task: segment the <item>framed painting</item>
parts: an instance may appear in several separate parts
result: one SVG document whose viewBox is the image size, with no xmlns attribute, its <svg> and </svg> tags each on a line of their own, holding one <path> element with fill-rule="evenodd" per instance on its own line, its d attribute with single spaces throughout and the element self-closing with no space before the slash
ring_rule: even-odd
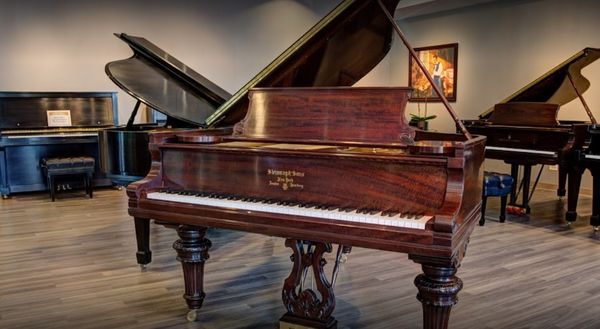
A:
<svg viewBox="0 0 600 329">
<path fill-rule="evenodd" d="M 415 48 L 417 55 L 428 70 L 437 86 L 441 89 L 445 97 L 450 101 L 456 101 L 457 79 L 457 66 L 458 42 L 451 44 L 447 44 L 434 46 Z M 410 101 L 423 102 L 439 102 L 441 100 L 413 58 L 409 55 L 409 85 L 413 90 Z"/>
</svg>

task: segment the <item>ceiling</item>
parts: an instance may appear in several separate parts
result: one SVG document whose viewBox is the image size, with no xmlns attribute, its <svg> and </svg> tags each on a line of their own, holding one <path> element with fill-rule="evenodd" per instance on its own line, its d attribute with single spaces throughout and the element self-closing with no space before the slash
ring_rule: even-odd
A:
<svg viewBox="0 0 600 329">
<path fill-rule="evenodd" d="M 395 18 L 402 19 L 452 10 L 460 8 L 472 6 L 492 2 L 499 1 L 501 0 L 401 0 L 395 12 Z"/>
</svg>

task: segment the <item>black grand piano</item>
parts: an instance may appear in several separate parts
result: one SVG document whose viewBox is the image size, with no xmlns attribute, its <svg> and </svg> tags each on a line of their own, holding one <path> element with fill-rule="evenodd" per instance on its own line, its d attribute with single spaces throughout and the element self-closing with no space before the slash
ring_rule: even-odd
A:
<svg viewBox="0 0 600 329">
<path fill-rule="evenodd" d="M 109 186 L 112 182 L 101 174 L 98 165 L 98 131 L 117 125 L 117 97 L 115 92 L 0 92 L 0 192 L 4 198 L 13 193 L 45 190 L 48 188 L 39 161 L 45 157 L 91 156 L 95 158 L 97 166 L 94 181 L 94 186 Z M 62 120 L 54 120 L 50 118 L 59 118 Z"/>
<path fill-rule="evenodd" d="M 487 136 L 486 151 L 486 158 L 499 159 L 511 165 L 511 174 L 518 183 L 519 167 L 523 166 L 522 191 L 522 202 L 519 206 L 530 212 L 529 202 L 530 194 L 531 167 L 538 164 L 547 165 L 558 165 L 559 179 L 557 194 L 561 197 L 565 195 L 567 177 L 571 172 L 575 178 L 577 174 L 572 161 L 574 150 L 585 143 L 587 136 L 584 129 L 574 129 L 579 124 L 587 124 L 583 122 L 571 121 L 559 121 L 557 117 L 560 106 L 579 98 L 592 124 L 597 123 L 582 95 L 589 87 L 590 83 L 581 73 L 582 69 L 600 57 L 600 49 L 592 48 L 585 48 L 551 70 L 480 115 L 478 120 L 469 120 L 463 121 L 469 132 Z M 569 184 L 574 189 L 569 188 L 566 220 L 570 223 L 577 218 L 575 210 L 578 190 L 574 188 L 575 184 Z M 517 182 L 510 197 L 510 204 L 517 205 Z"/>
<path fill-rule="evenodd" d="M 158 133 L 172 129 L 200 129 L 208 140 L 218 138 L 217 132 L 224 134 L 232 133 L 229 129 L 243 118 L 247 110 L 249 89 L 256 87 L 305 87 L 350 86 L 357 82 L 383 59 L 391 47 L 393 31 L 386 17 L 374 2 L 344 1 L 249 81 L 235 94 L 231 95 L 166 52 L 144 38 L 121 34 L 116 35 L 131 47 L 134 53 L 131 58 L 108 63 L 105 69 L 111 80 L 128 93 L 140 102 L 167 115 L 167 124 L 163 127 L 133 124 L 134 111 L 126 127 L 104 130 L 100 136 L 100 144 L 102 168 L 112 180 L 124 186 L 143 177 L 150 171 L 150 153 L 148 149 L 148 132 Z M 136 220 L 136 229 L 138 244 L 137 262 L 142 266 L 151 262 L 151 252 L 149 248 L 149 222 L 145 220 Z M 399 1 L 385 1 L 388 10 L 392 12 Z"/>
<path fill-rule="evenodd" d="M 573 174 L 569 176 L 569 191 L 573 190 L 579 192 L 582 175 L 587 168 L 592 175 L 593 179 L 592 212 L 589 223 L 593 226 L 594 231 L 598 231 L 600 227 L 600 127 L 596 124 L 592 125 L 585 125 L 577 126 L 576 129 L 588 135 L 589 139 L 589 143 L 577 145 L 572 155 L 571 161 L 573 168 Z M 578 198 L 576 193 L 574 198 L 569 198 L 569 210 L 572 211 L 572 217 L 577 217 L 576 209 Z"/>
</svg>

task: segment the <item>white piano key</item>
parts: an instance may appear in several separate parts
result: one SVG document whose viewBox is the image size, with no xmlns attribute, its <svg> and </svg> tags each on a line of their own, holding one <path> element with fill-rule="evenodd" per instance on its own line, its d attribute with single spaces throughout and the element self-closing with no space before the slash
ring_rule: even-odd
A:
<svg viewBox="0 0 600 329">
<path fill-rule="evenodd" d="M 334 221 L 353 222 L 419 229 L 425 229 L 426 224 L 433 216 L 423 216 L 418 219 L 414 218 L 407 218 L 405 214 L 400 213 L 390 217 L 379 212 L 374 214 L 366 213 L 359 213 L 355 210 L 350 212 L 340 211 L 337 209 L 332 210 L 301 207 L 297 205 L 292 206 L 273 203 L 271 204 L 263 202 L 252 202 L 237 200 L 229 200 L 225 198 L 219 198 L 171 193 L 161 192 L 153 192 L 147 194 L 147 199 L 175 202 L 234 209 L 292 215 L 334 220 Z"/>
</svg>

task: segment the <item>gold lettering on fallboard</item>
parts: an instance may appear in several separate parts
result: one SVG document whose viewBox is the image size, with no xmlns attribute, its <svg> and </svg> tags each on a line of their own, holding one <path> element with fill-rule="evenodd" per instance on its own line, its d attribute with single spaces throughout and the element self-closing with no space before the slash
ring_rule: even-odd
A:
<svg viewBox="0 0 600 329">
<path fill-rule="evenodd" d="M 287 191 L 291 189 L 304 189 L 304 185 L 299 181 L 301 178 L 305 177 L 305 173 L 303 172 L 292 170 L 281 170 L 268 168 L 267 171 L 268 181 L 268 185 L 281 188 L 283 191 Z"/>
</svg>

